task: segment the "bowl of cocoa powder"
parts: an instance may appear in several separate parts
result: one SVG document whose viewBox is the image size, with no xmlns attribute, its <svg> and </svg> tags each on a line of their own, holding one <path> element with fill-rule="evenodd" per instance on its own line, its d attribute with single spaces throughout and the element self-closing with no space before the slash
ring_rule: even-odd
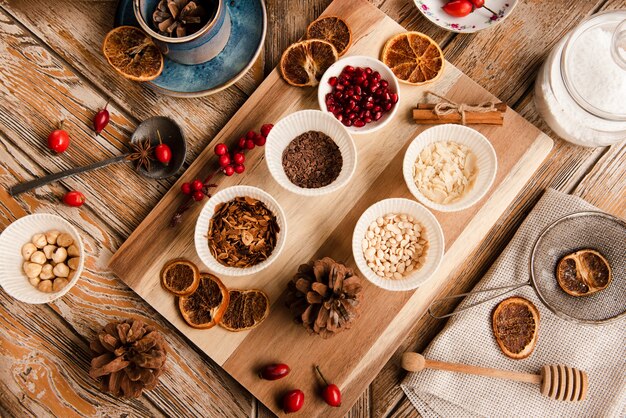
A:
<svg viewBox="0 0 626 418">
<path fill-rule="evenodd" d="M 282 187 L 296 194 L 307 196 L 318 196 L 331 193 L 345 186 L 350 180 L 356 168 L 357 156 L 355 144 L 346 128 L 330 114 L 315 110 L 303 110 L 289 115 L 279 121 L 273 128 L 268 136 L 265 148 L 265 155 L 268 168 L 273 177 Z"/>
</svg>

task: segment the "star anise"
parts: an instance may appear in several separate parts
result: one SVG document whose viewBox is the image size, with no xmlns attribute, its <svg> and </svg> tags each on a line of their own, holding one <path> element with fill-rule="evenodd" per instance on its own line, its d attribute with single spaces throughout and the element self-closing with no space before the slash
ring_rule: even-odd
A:
<svg viewBox="0 0 626 418">
<path fill-rule="evenodd" d="M 132 145 L 132 152 L 128 155 L 127 160 L 134 162 L 136 169 L 139 170 L 143 167 L 146 171 L 150 171 L 151 167 L 151 160 L 153 160 L 153 148 L 150 143 L 151 142 L 147 139 Z"/>
<path fill-rule="evenodd" d="M 197 0 L 161 0 L 157 6 L 153 14 L 153 21 L 159 32 L 162 35 L 173 37 L 183 37 L 194 33 L 200 29 L 206 20 L 207 13 Z"/>
</svg>

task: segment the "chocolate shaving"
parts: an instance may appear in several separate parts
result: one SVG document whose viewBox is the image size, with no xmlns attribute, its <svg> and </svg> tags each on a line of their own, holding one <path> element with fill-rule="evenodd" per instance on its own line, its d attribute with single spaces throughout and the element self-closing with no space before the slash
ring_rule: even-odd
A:
<svg viewBox="0 0 626 418">
<path fill-rule="evenodd" d="M 233 200 L 218 205 L 209 223 L 208 242 L 210 252 L 220 264 L 230 267 L 247 268 L 258 264 L 266 260 L 272 253 L 276 245 L 278 232 L 280 231 L 275 215 L 261 201 L 248 197 L 237 197 Z"/>
<path fill-rule="evenodd" d="M 297 186 L 304 188 L 320 188 L 328 185 L 337 179 L 341 171 L 343 163 L 343 159 L 338 146 L 328 135 L 318 131 L 308 131 L 298 136 L 291 141 L 283 152 L 282 159 L 282 163 L 285 173 L 291 182 Z"/>
</svg>

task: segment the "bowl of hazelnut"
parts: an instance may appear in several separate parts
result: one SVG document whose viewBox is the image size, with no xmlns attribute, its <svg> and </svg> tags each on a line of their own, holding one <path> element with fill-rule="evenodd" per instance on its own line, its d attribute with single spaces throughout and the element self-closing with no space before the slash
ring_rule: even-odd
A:
<svg viewBox="0 0 626 418">
<path fill-rule="evenodd" d="M 49 303 L 61 297 L 71 289 L 82 273 L 84 261 L 84 248 L 77 230 L 65 219 L 53 214 L 40 213 L 23 217 L 10 224 L 0 235 L 0 285 L 9 295 L 23 302 L 35 304 Z"/>
</svg>

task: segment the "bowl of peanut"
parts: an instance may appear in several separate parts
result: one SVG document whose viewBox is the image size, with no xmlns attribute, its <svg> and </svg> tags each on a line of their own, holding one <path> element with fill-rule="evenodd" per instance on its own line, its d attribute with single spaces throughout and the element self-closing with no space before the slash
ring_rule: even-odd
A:
<svg viewBox="0 0 626 418">
<path fill-rule="evenodd" d="M 354 258 L 358 268 L 366 279 L 383 289 L 395 291 L 415 290 L 435 274 L 442 260 L 445 244 L 441 226 L 433 214 L 424 206 L 412 200 L 400 198 L 393 198 L 380 201 L 369 207 L 361 216 L 354 230 L 352 244 Z"/>
<path fill-rule="evenodd" d="M 0 285 L 9 295 L 23 302 L 35 304 L 49 303 L 65 295 L 77 281 L 83 271 L 84 257 L 84 248 L 77 230 L 66 220 L 56 215 L 44 213 L 27 215 L 17 220 L 7 227 L 0 235 Z"/>
</svg>

